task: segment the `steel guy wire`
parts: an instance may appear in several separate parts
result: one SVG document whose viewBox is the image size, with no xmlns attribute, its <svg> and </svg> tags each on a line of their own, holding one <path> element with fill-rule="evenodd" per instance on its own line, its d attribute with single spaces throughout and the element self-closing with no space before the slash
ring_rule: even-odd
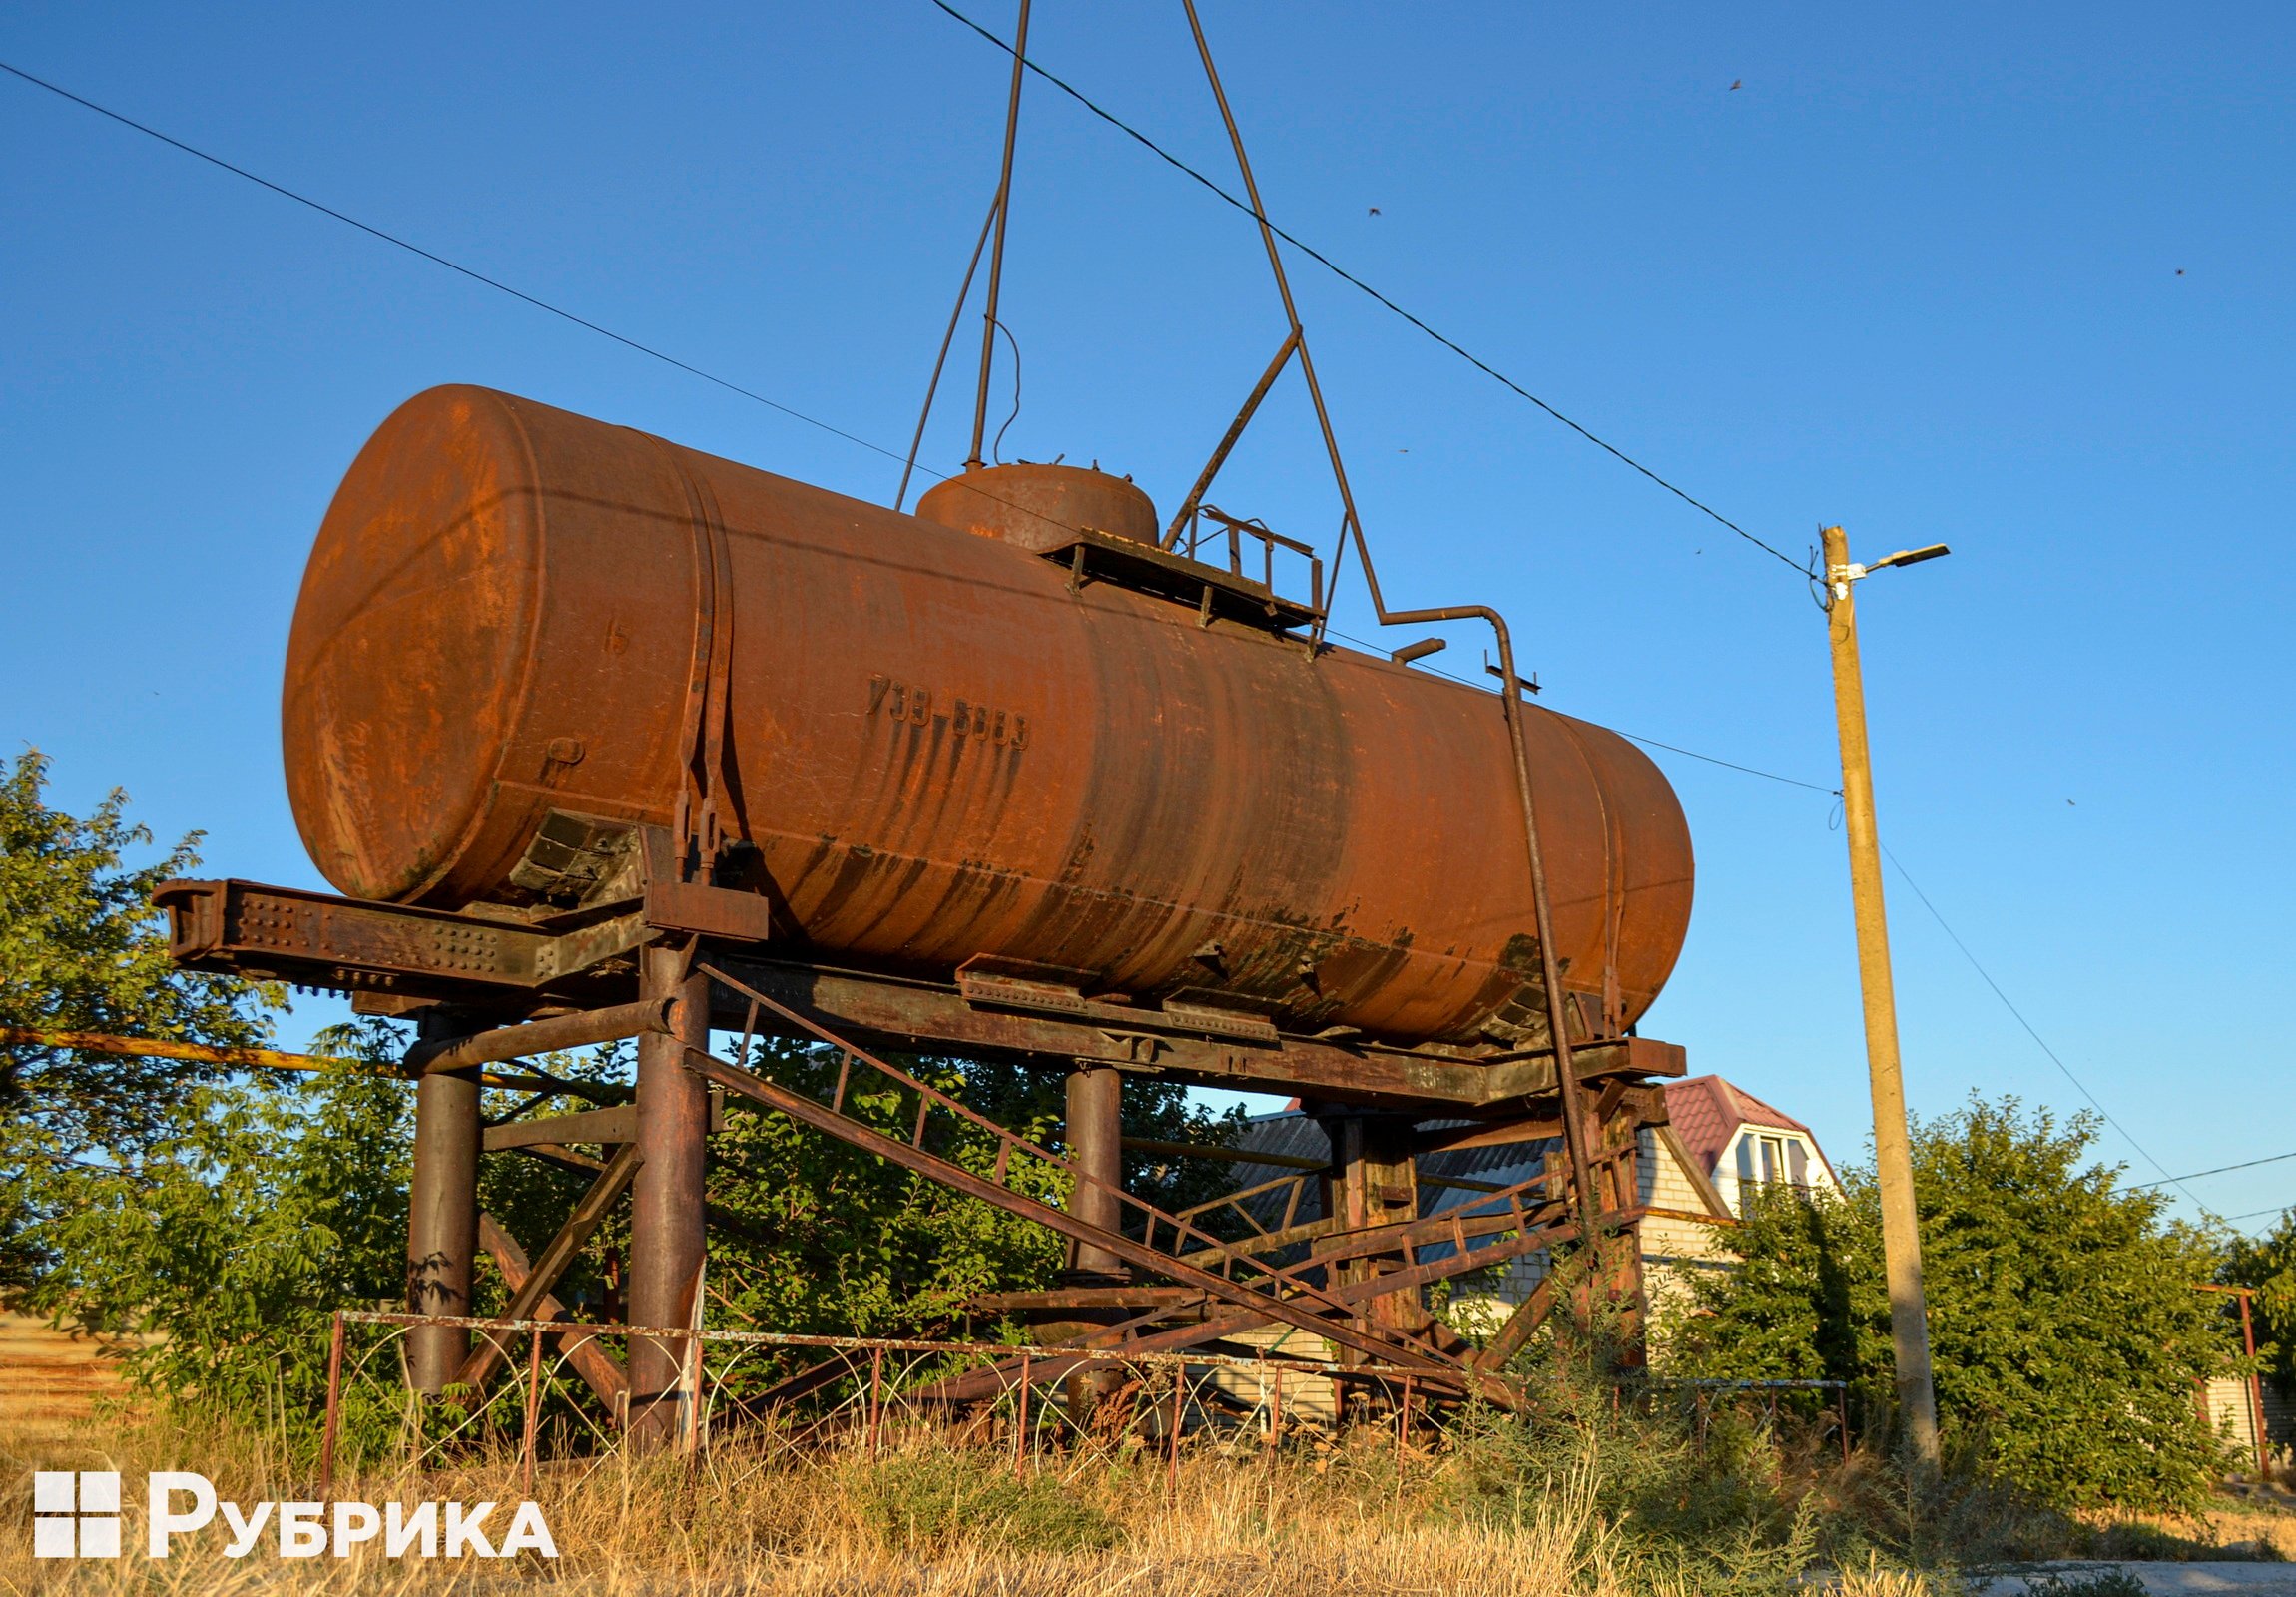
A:
<svg viewBox="0 0 2296 1597">
<path fill-rule="evenodd" d="M 1232 207 L 1257 221 L 1306 257 L 1573 432 L 1805 578 L 1811 574 L 1808 568 L 1553 406 L 1292 233 L 1225 188 L 1089 98 L 1071 84 L 1024 55 L 1021 64 L 1090 112 Z M 943 0 L 930 0 L 940 10 L 1010 56 L 1015 53 L 1011 44 Z"/>
<path fill-rule="evenodd" d="M 1973 968 L 2030 1038 L 2107 1124 L 2117 1131 L 2130 1147 L 2161 1173 L 2162 1182 L 2147 1185 L 2175 1185 L 2203 1216 L 2220 1224 L 2228 1224 L 2184 1185 L 2186 1178 L 2175 1176 L 2122 1126 L 2045 1041 L 1979 960 L 1885 843 L 1880 848 L 1905 882 Z"/>
</svg>

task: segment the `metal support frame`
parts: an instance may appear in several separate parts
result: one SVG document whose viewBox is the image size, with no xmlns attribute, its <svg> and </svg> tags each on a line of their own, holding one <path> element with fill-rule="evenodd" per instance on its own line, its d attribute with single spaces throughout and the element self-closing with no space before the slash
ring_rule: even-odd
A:
<svg viewBox="0 0 2296 1597">
<path fill-rule="evenodd" d="M 707 1085 L 683 1066 L 689 1048 L 707 1048 L 709 1037 L 709 980 L 694 969 L 689 949 L 658 944 L 645 950 L 642 977 L 648 999 L 671 1002 L 670 1031 L 641 1037 L 638 1062 L 638 1155 L 643 1161 L 632 1184 L 630 1319 L 637 1325 L 687 1326 L 694 1315 L 705 1251 L 705 1166 L 710 1107 Z M 680 1399 L 688 1348 L 659 1338 L 639 1338 L 630 1348 L 630 1424 L 635 1438 L 662 1445 L 674 1441 L 687 1426 Z"/>
<path fill-rule="evenodd" d="M 1071 998 L 1057 1013 L 979 972 L 943 985 L 771 957 L 761 900 L 685 876 L 650 837 L 643 900 L 567 930 L 228 882 L 174 882 L 163 893 L 178 921 L 178 959 L 189 967 L 281 976 L 364 992 L 363 1007 L 417 1016 L 418 1049 L 394 1069 L 417 1082 L 417 1145 L 410 1220 L 409 1301 L 418 1312 L 468 1308 L 481 1229 L 474 1196 L 478 1154 L 500 1148 L 596 1178 L 626 1153 L 633 1164 L 629 1323 L 693 1326 L 707 1225 L 740 1226 L 706 1203 L 703 1175 L 712 1110 L 702 1075 L 749 1092 L 706 1055 L 711 1024 L 835 1044 L 918 1094 L 927 1115 L 972 1113 L 876 1060 L 867 1048 L 914 1049 L 1058 1069 L 1077 1080 L 1069 1161 L 990 1126 L 1006 1154 L 1068 1168 L 1074 1195 L 1064 1213 L 936 1159 L 920 1137 L 879 1147 L 835 1109 L 771 1088 L 768 1105 L 1066 1235 L 1095 1286 L 1076 1281 L 1024 1314 L 1059 1314 L 1076 1349 L 1182 1350 L 1285 1325 L 1331 1342 L 1354 1368 L 1412 1375 L 1424 1399 L 1439 1404 L 1474 1390 L 1497 1402 L 1516 1400 L 1495 1368 L 1418 1302 L 1425 1285 L 1637 1223 L 1629 1127 L 1664 1120 L 1653 1078 L 1683 1074 L 1682 1050 L 1647 1038 L 1598 1038 L 1576 1048 L 1551 1004 L 1559 1049 L 1389 1048 L 1368 1040 L 1297 1037 L 1259 1020 Z M 1337 1173 L 1341 1205 L 1303 1222 L 1301 1199 L 1325 1174 L 1300 1170 L 1174 1216 L 1121 1192 L 1120 1079 L 1129 1070 L 1185 1082 L 1299 1092 L 1361 1141 Z M 641 1448 L 695 1440 L 693 1338 L 636 1335 L 627 1373 L 591 1345 L 576 1362 L 593 1390 L 617 1393 Z M 610 1105 L 630 1089 L 482 1069 L 551 1047 L 637 1035 L 641 1071 L 635 1106 L 525 1118 L 569 1093 Z M 1417 1176 L 1421 1153 L 1549 1138 L 1560 1132 L 1582 1157 L 1510 1189 Z M 494 1373 L 507 1349 L 471 1349 L 466 1329 L 432 1318 L 410 1331 L 410 1379 L 423 1392 Z M 581 1237 L 528 1265 L 510 1238 L 484 1242 L 527 1312 L 547 1321 L 565 1313 L 548 1292 Z M 1204 1230 L 1214 1209 L 1240 1213 L 1255 1193 L 1287 1189 L 1276 1226 L 1233 1239 Z M 481 1087 L 531 1093 L 501 1124 L 480 1124 Z M 1418 1215 L 1419 1186 L 1460 1188 L 1476 1196 L 1439 1216 Z M 965 1402 L 994 1394 L 956 1380 L 940 1398 Z M 632 926 L 645 934 L 637 972 L 626 973 Z M 1417 1130 L 1429 1119 L 1470 1118 L 1471 1126 Z"/>
<path fill-rule="evenodd" d="M 1067 1207 L 1078 1220 L 1110 1232 L 1121 1227 L 1122 1157 L 1121 1116 L 1122 1077 L 1114 1069 L 1104 1067 L 1073 1070 L 1065 1084 L 1065 1140 L 1071 1165 L 1091 1178 L 1074 1184 Z M 1079 1278 L 1098 1280 L 1124 1274 L 1123 1262 L 1103 1248 L 1079 1242 L 1072 1251 L 1072 1272 Z"/>
<path fill-rule="evenodd" d="M 1020 0 L 995 212 L 995 221 L 984 310 L 983 331 L 970 450 L 965 464 L 968 471 L 983 466 L 982 449 L 1001 285 L 1001 271 L 1007 232 L 1012 169 L 1025 68 L 1025 56 L 1030 15 L 1030 0 Z"/>
<path fill-rule="evenodd" d="M 574 1209 L 569 1218 L 518 1283 L 513 1283 L 513 1295 L 501 1318 L 509 1319 L 550 1318 L 539 1314 L 551 1291 L 644 1163 L 640 1144 L 625 1144 L 618 1151 Z M 506 1349 L 490 1341 L 473 1348 L 457 1377 L 459 1383 L 473 1389 L 484 1384 Z"/>
<path fill-rule="evenodd" d="M 413 1158 L 409 1195 L 407 1301 L 410 1313 L 429 1316 L 470 1315 L 478 1229 L 476 1179 L 481 1140 L 480 1087 L 475 1071 L 423 1073 L 417 1085 Z M 469 1354 L 469 1331 L 448 1326 L 424 1326 L 408 1333 L 408 1378 L 415 1391 L 436 1396 L 455 1378 Z M 456 1017 L 434 1010 L 420 1017 L 415 1051 L 455 1034 Z"/>
</svg>

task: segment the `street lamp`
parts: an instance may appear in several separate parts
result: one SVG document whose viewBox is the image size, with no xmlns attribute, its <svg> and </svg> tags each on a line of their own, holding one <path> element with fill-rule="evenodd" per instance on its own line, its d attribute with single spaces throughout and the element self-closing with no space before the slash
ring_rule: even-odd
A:
<svg viewBox="0 0 2296 1597">
<path fill-rule="evenodd" d="M 1916 1464 L 1934 1475 L 1940 1464 L 1939 1435 L 1894 994 L 1853 589 L 1873 572 L 1942 557 L 1950 552 L 1944 543 L 1900 551 L 1864 566 L 1850 561 L 1843 527 L 1824 528 L 1825 595 L 1842 761 L 1844 817 L 1848 843 L 1876 1140 L 1877 1170 L 1892 1326 L 1896 1389 Z"/>
</svg>

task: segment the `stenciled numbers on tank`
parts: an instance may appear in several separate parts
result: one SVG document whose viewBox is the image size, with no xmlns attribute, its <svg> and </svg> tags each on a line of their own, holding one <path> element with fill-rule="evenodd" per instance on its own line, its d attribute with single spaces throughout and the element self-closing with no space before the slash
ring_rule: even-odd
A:
<svg viewBox="0 0 2296 1597">
<path fill-rule="evenodd" d="M 881 674 L 870 676 L 867 693 L 867 714 L 922 727 L 941 720 L 958 737 L 985 739 L 994 746 L 1022 750 L 1028 746 L 1030 735 L 1029 718 L 1016 712 L 958 698 L 945 701 L 947 708 L 936 711 L 934 693 L 924 686 L 902 682 Z"/>
</svg>

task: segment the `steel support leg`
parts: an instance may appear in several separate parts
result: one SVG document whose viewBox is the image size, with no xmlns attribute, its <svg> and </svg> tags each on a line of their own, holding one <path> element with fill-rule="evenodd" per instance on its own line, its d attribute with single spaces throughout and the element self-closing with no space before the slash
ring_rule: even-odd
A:
<svg viewBox="0 0 2296 1597">
<path fill-rule="evenodd" d="M 1079 1069 L 1067 1076 L 1065 1096 L 1065 1147 L 1074 1168 L 1108 1184 L 1106 1190 L 1077 1183 L 1066 1206 L 1074 1217 L 1110 1231 L 1122 1230 L 1122 1206 L 1116 1193 L 1122 1182 L 1121 1117 L 1122 1078 L 1117 1071 L 1105 1069 Z M 1062 1385 L 1069 1419 L 1081 1434 L 1088 1425 L 1100 1399 L 1115 1389 L 1122 1376 L 1118 1370 L 1073 1372 Z M 1099 1285 L 1131 1281 L 1131 1272 L 1110 1251 L 1079 1242 L 1068 1279 L 1071 1283 Z M 1085 1321 L 1108 1318 L 1083 1311 Z"/>
<path fill-rule="evenodd" d="M 646 998 L 673 998 L 672 1035 L 647 1034 L 638 1040 L 637 1135 L 644 1161 L 634 1181 L 630 1247 L 629 1323 L 636 1326 L 684 1327 L 692 1324 L 705 1246 L 705 1169 L 709 1106 L 707 1083 L 684 1067 L 685 1046 L 708 1048 L 709 978 L 689 974 L 682 950 L 654 946 L 644 951 L 642 992 Z M 632 1341 L 629 1364 L 631 1439 L 638 1445 L 667 1445 L 684 1432 L 679 1401 L 691 1342 L 638 1337 Z"/>
<path fill-rule="evenodd" d="M 409 1198 L 407 1298 L 410 1313 L 462 1316 L 473 1314 L 472 1287 L 478 1228 L 476 1177 L 481 1140 L 479 1084 L 474 1071 L 425 1075 L 418 1083 L 413 1167 Z M 407 1366 L 415 1390 L 435 1395 L 455 1378 L 469 1352 L 470 1333 L 461 1328 L 416 1326 L 407 1332 Z M 422 1012 L 416 1046 L 458 1034 L 457 1020 L 434 1009 Z"/>
<path fill-rule="evenodd" d="M 1106 1184 L 1105 1188 L 1077 1183 L 1066 1206 L 1074 1217 L 1110 1231 L 1121 1230 L 1121 1206 L 1118 1195 L 1122 1179 L 1121 1126 L 1121 1075 L 1113 1069 L 1079 1069 L 1066 1080 L 1066 1145 L 1069 1159 L 1077 1170 Z M 1095 1278 L 1130 1277 L 1120 1261 L 1111 1252 L 1081 1243 L 1075 1251 L 1074 1273 Z"/>
</svg>

